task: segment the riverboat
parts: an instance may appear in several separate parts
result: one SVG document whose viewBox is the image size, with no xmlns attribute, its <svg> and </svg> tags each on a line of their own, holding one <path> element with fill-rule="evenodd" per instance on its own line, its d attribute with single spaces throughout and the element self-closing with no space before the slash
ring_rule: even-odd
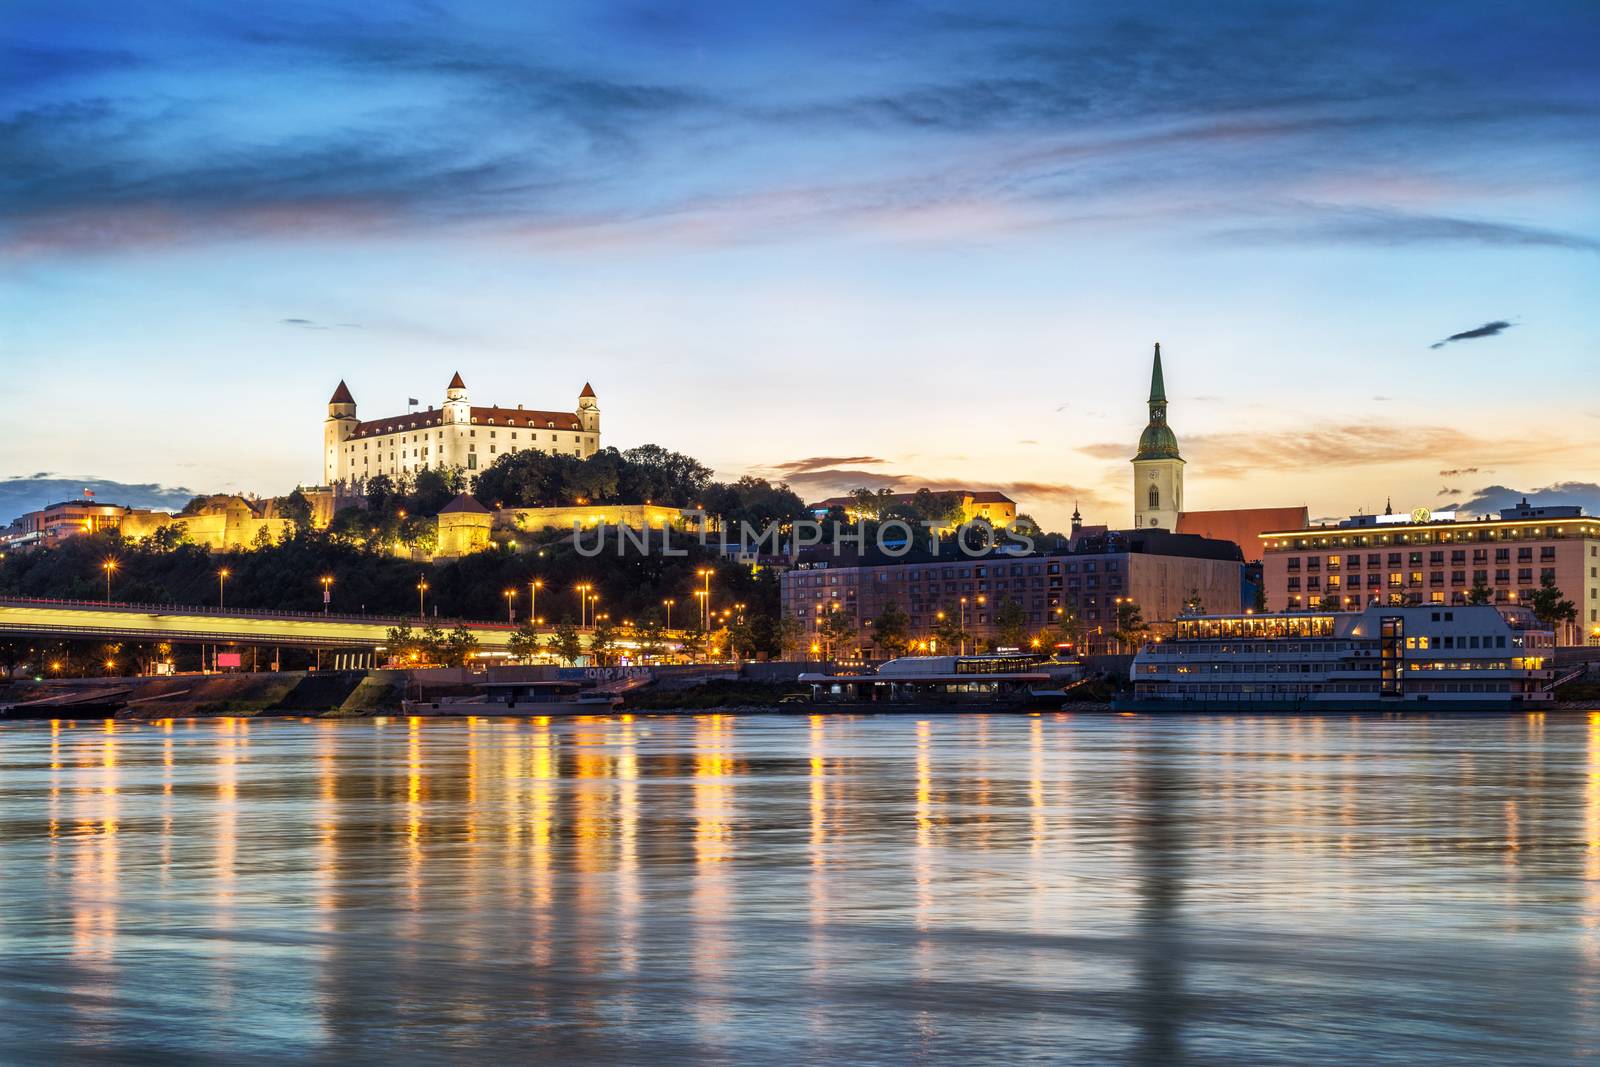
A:
<svg viewBox="0 0 1600 1067">
<path fill-rule="evenodd" d="M 1524 609 L 1503 610 L 1489 605 L 1372 606 L 1360 611 L 1210 615 L 1178 619 L 1172 638 L 1146 642 L 1135 656 L 1130 671 L 1133 695 L 1112 701 L 1114 711 L 1241 712 L 1501 711 L 1546 708 L 1551 702 L 1555 635 Z"/>
<path fill-rule="evenodd" d="M 989 655 L 900 657 L 858 674 L 801 673 L 798 680 L 809 687 L 812 704 L 953 706 L 1006 709 L 1031 706 L 1058 707 L 1065 695 L 1063 687 L 1081 678 L 1081 667 L 1075 662 L 1064 662 L 1040 655 L 999 653 Z"/>
<path fill-rule="evenodd" d="M 552 681 L 486 682 L 477 684 L 475 694 L 443 697 L 432 701 L 408 700 L 402 701 L 402 710 L 406 715 L 429 716 L 541 716 L 587 714 L 602 714 L 613 710 L 621 704 L 621 697 L 615 693 L 585 687 L 578 681 Z"/>
</svg>

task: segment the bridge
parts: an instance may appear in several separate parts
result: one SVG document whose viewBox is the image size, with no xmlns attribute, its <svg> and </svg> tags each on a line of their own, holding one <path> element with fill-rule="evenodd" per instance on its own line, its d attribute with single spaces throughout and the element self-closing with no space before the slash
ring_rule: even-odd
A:
<svg viewBox="0 0 1600 1067">
<path fill-rule="evenodd" d="M 387 645 L 389 628 L 408 624 L 416 631 L 431 623 L 446 631 L 464 624 L 478 640 L 481 652 L 505 653 L 516 627 L 510 624 L 458 619 L 374 616 L 208 608 L 203 606 L 21 598 L 0 598 L 0 633 L 46 638 L 257 646 L 370 651 Z"/>
</svg>

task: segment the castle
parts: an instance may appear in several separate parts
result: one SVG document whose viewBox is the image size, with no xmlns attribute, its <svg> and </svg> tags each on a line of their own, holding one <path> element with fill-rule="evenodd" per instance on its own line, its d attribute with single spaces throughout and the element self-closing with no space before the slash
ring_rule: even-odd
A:
<svg viewBox="0 0 1600 1067">
<path fill-rule="evenodd" d="M 324 426 L 323 485 L 357 485 L 378 474 L 401 478 L 422 470 L 458 467 L 470 472 L 488 467 L 502 453 L 533 449 L 585 458 L 600 448 L 600 415 L 595 391 L 586 383 L 572 412 L 471 405 L 463 378 L 456 372 L 446 389 L 443 406 L 370 421 L 358 420 L 354 396 L 342 379 L 330 399 Z"/>
</svg>

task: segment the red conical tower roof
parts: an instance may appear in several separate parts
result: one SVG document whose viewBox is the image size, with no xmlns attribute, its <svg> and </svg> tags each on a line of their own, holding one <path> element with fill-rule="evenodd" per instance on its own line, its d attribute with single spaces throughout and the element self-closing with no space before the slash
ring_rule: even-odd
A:
<svg viewBox="0 0 1600 1067">
<path fill-rule="evenodd" d="M 447 388 L 450 389 L 464 389 L 466 388 L 459 372 L 455 372 Z"/>
<path fill-rule="evenodd" d="M 329 402 L 331 404 L 354 404 L 355 402 L 351 393 L 344 380 L 340 381 Z"/>
<path fill-rule="evenodd" d="M 596 394 L 591 385 L 587 381 L 580 394 L 580 398 L 585 397 L 596 397 Z"/>
</svg>

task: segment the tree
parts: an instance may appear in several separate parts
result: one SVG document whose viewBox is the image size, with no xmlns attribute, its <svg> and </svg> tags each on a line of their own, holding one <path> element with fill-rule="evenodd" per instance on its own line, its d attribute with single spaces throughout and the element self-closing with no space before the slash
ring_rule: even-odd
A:
<svg viewBox="0 0 1600 1067">
<path fill-rule="evenodd" d="M 948 613 L 940 613 L 935 622 L 933 629 L 933 635 L 938 645 L 948 654 L 954 654 L 972 639 L 972 635 L 965 630 L 956 614 Z"/>
<path fill-rule="evenodd" d="M 399 626 L 389 628 L 386 635 L 386 642 L 391 662 L 407 663 L 421 658 L 423 650 L 421 642 L 408 623 L 404 623 Z"/>
<path fill-rule="evenodd" d="M 306 533 L 312 528 L 312 507 L 310 501 L 302 490 L 298 487 L 286 496 L 275 498 L 275 512 L 280 517 L 290 519 L 293 523 L 297 533 Z"/>
<path fill-rule="evenodd" d="M 911 617 L 892 600 L 885 605 L 883 610 L 872 622 L 873 641 L 891 658 L 905 655 L 911 644 Z"/>
<path fill-rule="evenodd" d="M 609 621 L 601 620 L 594 625 L 591 631 L 589 645 L 589 650 L 596 666 L 605 666 L 607 657 L 612 653 L 616 646 L 615 632 Z"/>
<path fill-rule="evenodd" d="M 1489 605 L 1492 601 L 1492 591 L 1481 577 L 1476 579 L 1466 594 L 1466 604 L 1473 606 Z"/>
<path fill-rule="evenodd" d="M 1530 597 L 1530 608 L 1537 619 L 1545 625 L 1553 629 L 1561 622 L 1571 623 L 1575 621 L 1577 616 L 1576 606 L 1573 601 L 1563 598 L 1562 592 L 1556 585 L 1553 575 L 1547 572 L 1541 575 L 1540 586 Z"/>
<path fill-rule="evenodd" d="M 480 648 L 480 641 L 464 624 L 458 624 L 445 639 L 443 659 L 447 665 L 458 667 L 466 666 Z"/>
<path fill-rule="evenodd" d="M 795 655 L 799 656 L 803 654 L 805 647 L 805 628 L 799 619 L 787 614 L 780 614 L 773 622 L 773 640 L 781 656 Z"/>
<path fill-rule="evenodd" d="M 1183 613 L 1187 615 L 1204 615 L 1206 611 L 1203 600 L 1196 588 L 1192 588 L 1183 603 Z"/>
<path fill-rule="evenodd" d="M 508 640 L 508 650 L 514 658 L 525 661 L 534 659 L 544 645 L 533 619 L 525 619 Z"/>
<path fill-rule="evenodd" d="M 640 653 L 647 657 L 659 657 L 665 650 L 665 632 L 661 618 L 653 612 L 646 615 L 639 630 Z"/>
<path fill-rule="evenodd" d="M 1329 593 L 1325 593 L 1319 599 L 1317 605 L 1318 610 L 1327 611 L 1335 611 L 1339 609 L 1340 605 L 1339 597 L 1335 594 Z"/>
<path fill-rule="evenodd" d="M 1010 597 L 1005 597 L 996 605 L 993 620 L 997 642 L 1002 646 L 1019 648 L 1027 641 L 1026 612 L 1021 603 Z"/>
<path fill-rule="evenodd" d="M 430 621 L 425 627 L 419 639 L 419 650 L 425 662 L 436 664 L 444 663 L 447 650 L 447 640 L 441 628 L 434 622 Z"/>
<path fill-rule="evenodd" d="M 1138 604 L 1130 599 L 1125 599 L 1116 606 L 1116 636 L 1121 644 L 1128 645 L 1135 643 L 1141 633 L 1148 627 L 1142 617 L 1142 611 Z"/>
<path fill-rule="evenodd" d="M 554 628 L 546 644 L 547 651 L 569 666 L 574 665 L 582 653 L 582 642 L 576 627 L 569 618 L 563 618 Z"/>
<path fill-rule="evenodd" d="M 819 637 L 823 640 L 826 653 L 831 657 L 837 653 L 837 646 L 854 641 L 856 634 L 856 625 L 847 612 L 836 607 L 832 611 L 825 612 L 817 628 Z"/>
</svg>

